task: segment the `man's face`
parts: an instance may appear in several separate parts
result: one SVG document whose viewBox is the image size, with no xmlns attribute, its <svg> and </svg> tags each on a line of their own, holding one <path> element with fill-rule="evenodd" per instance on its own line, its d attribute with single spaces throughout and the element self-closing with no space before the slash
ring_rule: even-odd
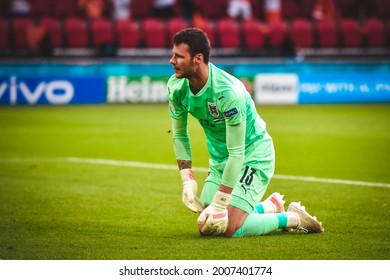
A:
<svg viewBox="0 0 390 280">
<path fill-rule="evenodd" d="M 173 55 L 169 62 L 173 67 L 175 72 L 175 76 L 178 78 L 190 78 L 196 70 L 196 65 L 193 58 L 191 58 L 191 55 L 189 51 L 189 47 L 188 45 L 183 43 L 183 44 L 178 45 L 174 45 L 172 51 Z"/>
</svg>

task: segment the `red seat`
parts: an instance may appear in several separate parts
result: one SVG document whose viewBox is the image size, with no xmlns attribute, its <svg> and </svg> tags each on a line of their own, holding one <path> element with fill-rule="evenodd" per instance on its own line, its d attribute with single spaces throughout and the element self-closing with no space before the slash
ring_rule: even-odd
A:
<svg viewBox="0 0 390 280">
<path fill-rule="evenodd" d="M 371 48 L 380 48 L 385 47 L 386 43 L 386 36 L 385 27 L 384 23 L 380 20 L 376 18 L 370 18 L 365 21 L 363 25 L 363 29 L 365 30 L 365 37 L 367 42 L 367 46 Z"/>
<path fill-rule="evenodd" d="M 311 23 L 308 20 L 304 19 L 293 19 L 291 22 L 290 30 L 289 30 L 291 38 L 293 42 L 296 47 L 305 48 L 309 48 L 313 47 L 313 32 Z"/>
<path fill-rule="evenodd" d="M 27 30 L 28 27 L 33 25 L 33 23 L 32 19 L 28 18 L 16 18 L 12 21 L 12 25 L 11 29 L 13 37 L 14 42 L 14 46 L 18 49 L 29 49 L 30 47 Z"/>
<path fill-rule="evenodd" d="M 342 46 L 346 48 L 358 48 L 362 47 L 362 38 L 363 40 L 362 33 L 360 27 L 360 26 L 356 20 L 352 19 L 341 19 L 339 23 L 339 27 L 341 40 L 342 42 Z"/>
<path fill-rule="evenodd" d="M 89 44 L 87 27 L 85 22 L 83 19 L 74 17 L 69 17 L 65 19 L 64 23 L 64 27 L 66 42 L 67 47 L 70 48 L 87 48 Z"/>
<path fill-rule="evenodd" d="M 334 21 L 330 20 L 321 20 L 314 23 L 314 31 L 317 39 L 318 45 L 318 47 L 323 48 L 334 48 L 338 47 L 338 41 L 336 24 Z"/>
<path fill-rule="evenodd" d="M 96 18 L 91 21 L 90 26 L 90 30 L 91 40 L 92 46 L 96 48 L 105 44 L 112 44 L 114 40 L 113 28 L 112 27 L 111 23 L 108 19 L 100 18 Z"/>
<path fill-rule="evenodd" d="M 387 47 L 390 47 L 390 18 L 384 21 L 385 25 L 386 35 Z"/>
<path fill-rule="evenodd" d="M 268 32 L 269 45 L 271 48 L 275 48 L 280 49 L 284 43 L 286 39 L 287 33 L 287 26 L 285 22 L 283 21 L 272 21 L 268 23 L 269 34 Z"/>
<path fill-rule="evenodd" d="M 0 49 L 6 49 L 10 47 L 9 32 L 8 24 L 6 20 L 1 18 L 0 19 Z"/>
<path fill-rule="evenodd" d="M 57 18 L 51 17 L 42 17 L 39 24 L 43 27 L 46 33 L 50 40 L 51 47 L 58 48 L 62 47 L 63 45 L 63 35 L 61 26 L 61 22 Z"/>
<path fill-rule="evenodd" d="M 119 48 L 134 48 L 138 47 L 141 37 L 139 29 L 136 22 L 132 20 L 128 19 L 130 20 L 119 20 L 115 22 L 114 29 L 116 38 L 116 42 Z"/>
<path fill-rule="evenodd" d="M 242 31 L 244 44 L 246 48 L 251 49 L 257 50 L 263 47 L 264 45 L 264 35 L 261 22 L 259 20 L 255 19 L 250 19 L 252 20 L 246 20 L 242 22 Z"/>
<path fill-rule="evenodd" d="M 51 0 L 30 0 L 30 11 L 31 15 L 35 16 L 35 17 L 39 18 L 52 15 L 52 7 L 53 1 Z"/>
<path fill-rule="evenodd" d="M 216 29 L 218 38 L 219 46 L 222 48 L 239 48 L 240 46 L 240 34 L 239 27 L 237 23 L 234 19 L 230 18 L 222 18 L 216 21 Z"/>
<path fill-rule="evenodd" d="M 202 14 L 202 16 L 208 19 L 214 20 L 227 17 L 228 0 L 195 0 L 195 6 L 198 11 Z"/>
<path fill-rule="evenodd" d="M 77 16 L 78 9 L 77 2 L 78 4 L 77 0 L 56 0 L 55 2 L 54 0 L 53 12 L 56 17 L 73 17 Z"/>
<path fill-rule="evenodd" d="M 164 21 L 156 18 L 147 18 L 142 21 L 143 33 L 143 37 L 145 45 L 145 47 L 150 48 L 165 48 L 166 46 L 166 37 Z"/>
<path fill-rule="evenodd" d="M 189 27 L 189 23 L 183 18 L 179 17 L 173 17 L 175 18 L 168 19 L 166 23 L 166 27 L 167 35 L 168 39 L 171 41 L 176 33 L 181 30 Z"/>
</svg>

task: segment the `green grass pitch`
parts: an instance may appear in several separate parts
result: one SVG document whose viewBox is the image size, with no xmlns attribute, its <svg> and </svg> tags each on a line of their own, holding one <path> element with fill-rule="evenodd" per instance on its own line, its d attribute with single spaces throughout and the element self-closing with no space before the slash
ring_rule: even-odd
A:
<svg viewBox="0 0 390 280">
<path fill-rule="evenodd" d="M 369 260 L 390 259 L 390 104 L 373 105 L 338 105 L 268 106 L 258 107 L 258 111 L 267 123 L 268 130 L 274 139 L 276 150 L 276 175 L 301 176 L 288 179 L 276 176 L 270 183 L 266 196 L 275 191 L 285 194 L 286 203 L 301 200 L 309 212 L 323 221 L 325 233 L 309 235 L 284 233 L 277 231 L 269 235 L 251 238 L 229 239 L 216 237 L 202 238 L 197 234 L 196 215 L 188 211 L 181 203 L 181 182 L 178 170 L 116 164 L 108 162 L 84 162 L 85 159 L 113 160 L 117 163 L 142 162 L 149 164 L 162 164 L 175 166 L 167 105 L 38 106 L 0 107 L 0 259 L 13 260 L 186 260 L 234 259 L 247 260 Z M 203 133 L 194 119 L 190 119 L 190 130 L 195 167 L 207 167 L 208 159 Z M 194 173 L 201 189 L 206 172 L 199 170 Z M 314 179 L 316 178 L 348 180 L 350 184 Z M 354 182 L 374 182 L 382 185 L 360 185 Z"/>
</svg>

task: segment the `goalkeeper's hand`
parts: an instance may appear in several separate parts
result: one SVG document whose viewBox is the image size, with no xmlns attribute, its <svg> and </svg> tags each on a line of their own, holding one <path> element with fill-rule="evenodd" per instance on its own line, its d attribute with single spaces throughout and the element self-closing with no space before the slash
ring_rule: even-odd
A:
<svg viewBox="0 0 390 280">
<path fill-rule="evenodd" d="M 227 230 L 228 224 L 228 212 L 227 207 L 232 194 L 225 193 L 218 190 L 214 197 L 214 201 L 206 208 L 203 211 L 198 218 L 198 224 L 202 225 L 201 232 L 206 235 L 219 235 L 223 234 Z"/>
<path fill-rule="evenodd" d="M 182 200 L 185 206 L 191 211 L 197 213 L 199 213 L 203 211 L 204 207 L 203 203 L 201 202 L 197 196 L 197 182 L 195 181 L 192 169 L 181 169 L 180 173 L 182 180 L 183 185 Z"/>
</svg>

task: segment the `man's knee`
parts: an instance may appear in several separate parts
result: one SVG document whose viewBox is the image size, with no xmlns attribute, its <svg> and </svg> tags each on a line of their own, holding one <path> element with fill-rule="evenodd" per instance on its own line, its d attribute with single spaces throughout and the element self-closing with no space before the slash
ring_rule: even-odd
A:
<svg viewBox="0 0 390 280">
<path fill-rule="evenodd" d="M 248 215 L 248 213 L 243 210 L 240 209 L 230 205 L 228 207 L 228 216 L 229 218 L 228 227 L 225 233 L 224 232 L 224 236 L 228 237 L 232 237 L 239 228 L 241 227 L 245 220 Z"/>
<path fill-rule="evenodd" d="M 228 225 L 227 229 L 224 233 L 220 234 L 220 236 L 227 237 L 232 237 L 240 227 L 241 227 L 245 220 L 248 215 L 248 213 L 243 210 L 242 210 L 231 205 L 228 205 Z M 213 236 L 213 234 L 206 233 L 202 232 L 203 224 L 198 224 L 198 228 L 200 236 Z"/>
</svg>

